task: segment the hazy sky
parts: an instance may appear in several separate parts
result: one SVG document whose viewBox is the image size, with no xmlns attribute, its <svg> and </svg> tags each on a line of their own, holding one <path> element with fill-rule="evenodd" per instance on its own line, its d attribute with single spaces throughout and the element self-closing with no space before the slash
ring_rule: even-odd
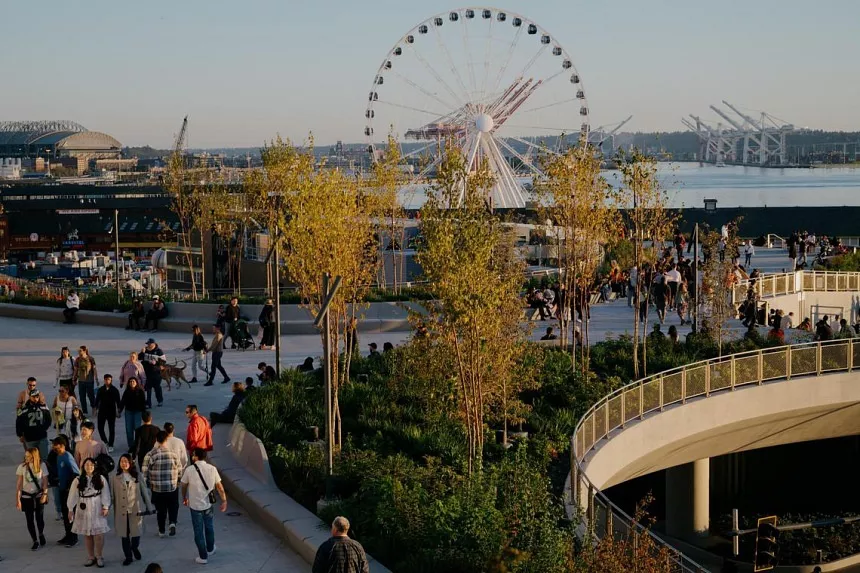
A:
<svg viewBox="0 0 860 573">
<path fill-rule="evenodd" d="M 320 144 L 362 141 L 368 89 L 387 52 L 412 27 L 432 15 L 462 6 L 456 2 L 436 0 L 243 0 L 149 0 L 145 2 L 0 0 L 0 120 L 73 119 L 93 130 L 108 132 L 127 145 L 169 146 L 184 114 L 190 115 L 189 146 L 256 146 L 278 134 L 300 140 L 311 130 Z M 617 121 L 633 113 L 630 130 L 681 130 L 680 118 L 689 113 L 715 117 L 707 108 L 723 99 L 750 109 L 763 109 L 798 126 L 860 130 L 860 0 L 724 0 L 712 3 L 701 0 L 530 1 L 498 0 L 496 7 L 521 13 L 548 30 L 571 55 L 584 81 L 594 125 Z"/>
</svg>

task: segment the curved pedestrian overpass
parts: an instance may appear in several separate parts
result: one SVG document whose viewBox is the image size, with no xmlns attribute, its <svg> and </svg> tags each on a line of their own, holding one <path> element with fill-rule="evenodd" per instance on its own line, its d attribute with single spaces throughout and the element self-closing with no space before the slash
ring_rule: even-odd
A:
<svg viewBox="0 0 860 573">
<path fill-rule="evenodd" d="M 568 483 L 574 510 L 582 513 L 580 534 L 624 536 L 643 529 L 629 515 L 612 503 L 601 490 L 652 472 L 667 469 L 667 496 L 674 495 L 673 503 L 690 506 L 679 511 L 693 533 L 708 529 L 708 487 L 709 457 L 782 444 L 860 434 L 860 367 L 860 340 L 846 339 L 757 350 L 698 362 L 651 376 L 622 387 L 595 404 L 580 420 L 571 439 L 571 472 Z M 676 549 L 668 545 L 672 571 L 709 571 Z M 672 510 L 667 507 L 667 530 Z M 667 544 L 655 536 L 658 545 Z"/>
</svg>

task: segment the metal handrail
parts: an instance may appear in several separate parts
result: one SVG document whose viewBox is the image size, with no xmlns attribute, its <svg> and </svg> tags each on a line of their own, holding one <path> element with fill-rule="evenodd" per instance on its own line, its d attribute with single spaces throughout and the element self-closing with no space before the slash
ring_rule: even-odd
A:
<svg viewBox="0 0 860 573">
<path fill-rule="evenodd" d="M 795 272 L 766 274 L 754 279 L 745 279 L 738 282 L 731 290 L 733 304 L 737 304 L 746 299 L 748 288 L 752 285 L 755 292 L 759 298 L 767 298 L 801 292 L 849 292 L 860 291 L 860 272 L 826 271 L 797 271 Z"/>
<path fill-rule="evenodd" d="M 760 349 L 704 360 L 665 371 L 628 384 L 607 395 L 591 407 L 578 422 L 571 440 L 570 494 L 572 503 L 583 512 L 585 529 L 599 537 L 602 529 L 614 531 L 620 522 L 629 529 L 644 531 L 643 527 L 607 498 L 588 478 L 581 463 L 600 441 L 612 439 L 612 433 L 623 429 L 630 422 L 664 410 L 666 406 L 685 403 L 691 398 L 705 398 L 740 387 L 790 379 L 797 376 L 820 376 L 827 373 L 853 370 L 855 365 L 860 363 L 860 339 L 838 339 L 833 341 L 807 343 Z M 652 536 L 657 544 L 668 549 L 677 559 L 677 564 L 681 571 L 703 572 L 707 570 L 658 537 Z M 595 526 L 601 506 L 607 522 L 615 524 L 603 528 Z"/>
</svg>

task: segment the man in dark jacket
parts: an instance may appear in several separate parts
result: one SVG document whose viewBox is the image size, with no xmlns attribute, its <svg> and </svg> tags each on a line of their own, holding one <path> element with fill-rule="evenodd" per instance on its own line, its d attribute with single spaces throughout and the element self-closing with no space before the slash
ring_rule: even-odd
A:
<svg viewBox="0 0 860 573">
<path fill-rule="evenodd" d="M 149 410 L 142 414 L 142 425 L 135 430 L 135 440 L 130 452 L 137 457 L 138 468 L 143 468 L 143 459 L 153 448 L 156 442 L 156 438 L 160 429 L 158 426 L 152 424 L 152 414 Z"/>
<path fill-rule="evenodd" d="M 236 338 L 238 335 L 236 331 L 237 324 L 240 318 L 240 308 L 238 304 L 238 298 L 234 296 L 231 298 L 230 303 L 225 310 L 225 327 L 226 329 L 225 338 L 229 337 L 231 340 L 231 349 L 236 349 L 237 347 Z"/>
<path fill-rule="evenodd" d="M 144 347 L 139 354 L 139 359 L 143 365 L 144 371 L 146 375 L 146 402 L 147 408 L 152 408 L 152 391 L 155 390 L 156 398 L 159 408 L 163 403 L 163 397 L 161 385 L 161 364 L 166 362 L 166 357 L 164 353 L 153 338 L 149 338 Z"/>
<path fill-rule="evenodd" d="M 146 313 L 144 325 L 144 331 L 150 330 L 149 323 L 153 324 L 152 332 L 158 332 L 158 321 L 167 317 L 168 311 L 165 303 L 160 299 L 159 295 L 154 295 L 153 297 L 151 309 Z"/>
<path fill-rule="evenodd" d="M 115 435 L 115 425 L 118 412 L 120 407 L 121 397 L 117 388 L 112 385 L 112 376 L 106 373 L 103 378 L 105 384 L 99 388 L 96 394 L 94 405 L 97 415 L 98 429 L 101 441 L 108 445 L 108 452 L 112 454 Z M 105 423 L 108 427 L 107 440 L 105 434 Z"/>
<path fill-rule="evenodd" d="M 828 315 L 824 315 L 822 319 L 816 324 L 816 328 L 814 338 L 814 340 L 819 341 L 828 341 L 833 339 L 834 337 L 833 331 L 829 324 L 829 319 Z"/>
<path fill-rule="evenodd" d="M 369 564 L 364 549 L 360 543 L 348 537 L 349 521 L 344 517 L 339 516 L 334 519 L 331 530 L 332 537 L 321 545 L 316 554 L 311 573 L 370 573 Z"/>
<path fill-rule="evenodd" d="M 49 447 L 48 448 L 47 431 L 51 424 L 51 414 L 45 405 L 40 402 L 40 392 L 35 389 L 30 390 L 28 401 L 23 405 L 21 413 L 16 419 L 16 434 L 25 448 L 38 448 L 42 459 L 47 459 Z"/>
<path fill-rule="evenodd" d="M 134 298 L 132 309 L 128 316 L 128 325 L 125 330 L 141 330 L 140 320 L 146 315 L 143 302 L 140 298 Z"/>
</svg>

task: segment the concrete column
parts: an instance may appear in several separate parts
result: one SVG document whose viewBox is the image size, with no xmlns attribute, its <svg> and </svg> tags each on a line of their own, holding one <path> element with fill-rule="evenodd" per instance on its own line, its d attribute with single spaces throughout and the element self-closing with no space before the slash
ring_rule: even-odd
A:
<svg viewBox="0 0 860 573">
<path fill-rule="evenodd" d="M 710 459 L 706 458 L 666 470 L 666 533 L 672 537 L 693 542 L 707 537 L 709 532 Z"/>
</svg>

